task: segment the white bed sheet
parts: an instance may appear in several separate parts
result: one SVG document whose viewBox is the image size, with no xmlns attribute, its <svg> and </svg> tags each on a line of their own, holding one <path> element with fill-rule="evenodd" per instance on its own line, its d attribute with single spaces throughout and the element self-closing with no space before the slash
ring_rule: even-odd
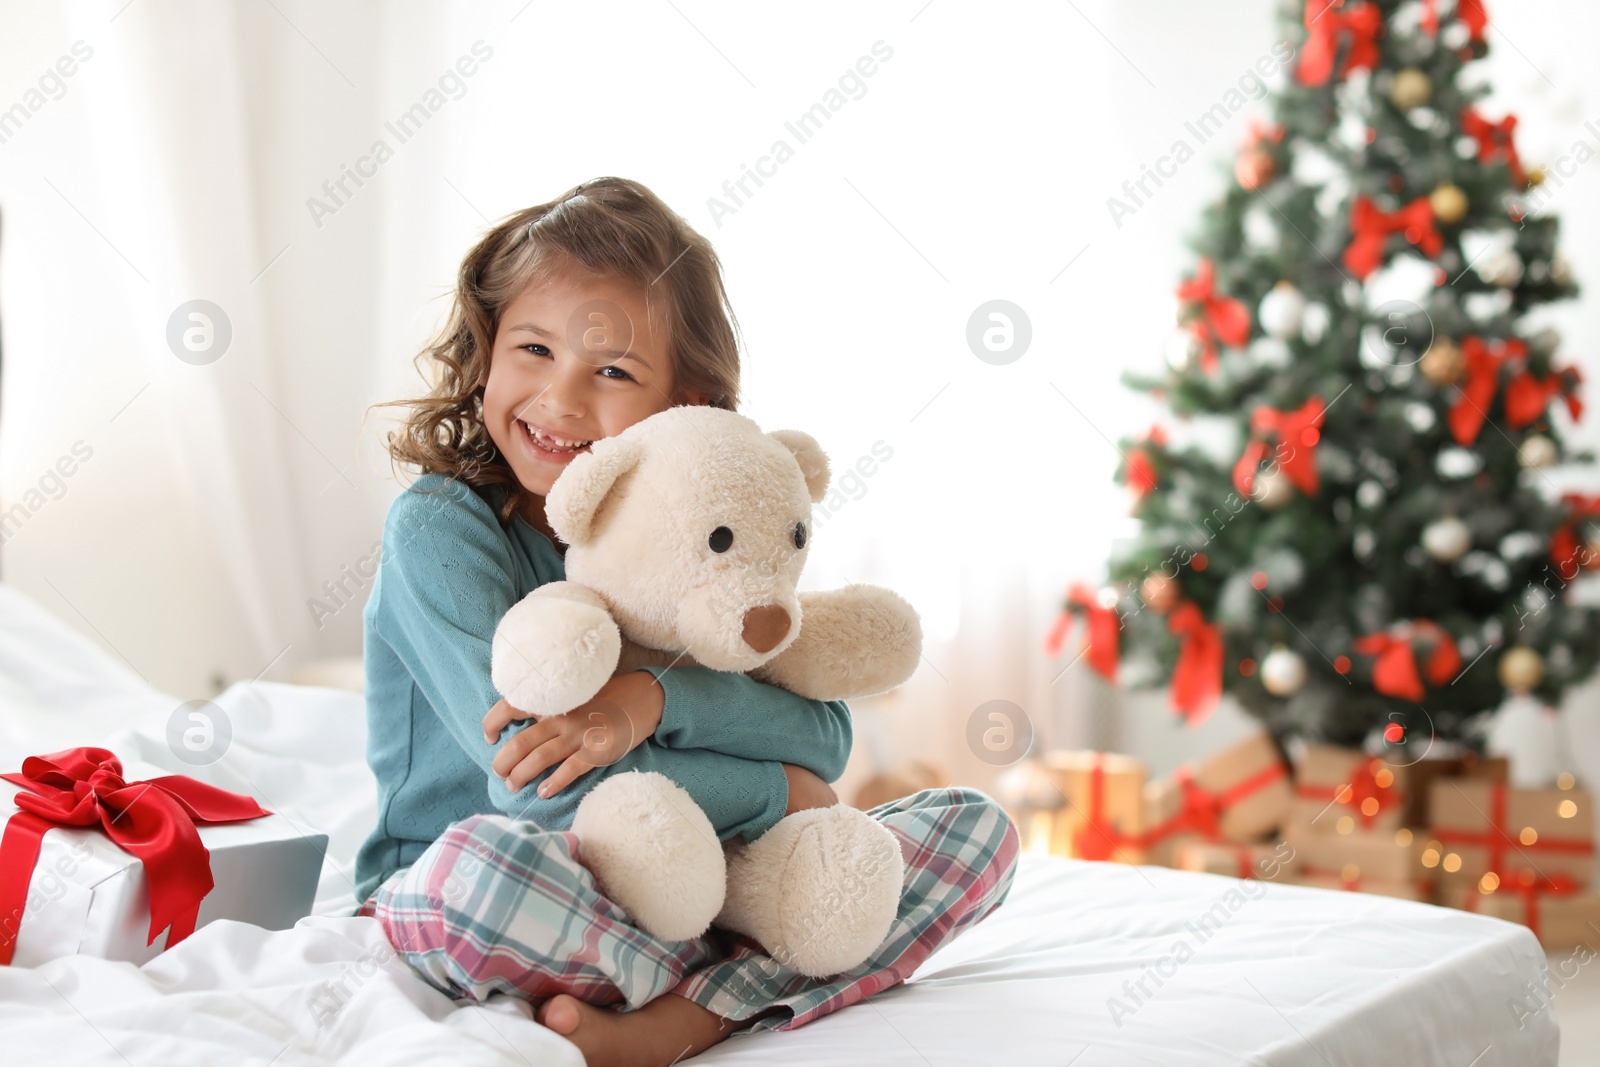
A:
<svg viewBox="0 0 1600 1067">
<path fill-rule="evenodd" d="M 1553 1007 L 1519 1018 L 1512 1005 L 1545 975 L 1545 957 L 1527 929 L 1484 917 L 1365 895 L 1266 885 L 1174 871 L 1025 856 L 1010 897 L 996 912 L 934 955 L 906 984 L 794 1032 L 739 1034 L 695 1060 L 709 1064 L 1111 1064 L 1406 1065 L 1555 1067 L 1559 1038 Z M 363 758 L 364 713 L 359 695 L 261 682 L 236 685 L 216 699 L 235 735 L 226 758 L 206 768 L 188 767 L 166 750 L 166 722 L 181 701 L 151 689 L 137 674 L 16 591 L 0 583 L 0 765 L 15 769 L 25 755 L 86 743 L 259 796 L 268 806 L 331 837 L 314 915 L 288 931 L 270 932 L 239 923 L 213 923 L 145 967 L 72 957 L 35 970 L 0 968 L 0 1043 L 17 1063 L 27 1054 L 84 1064 L 266 1062 L 279 1064 L 580 1064 L 575 1047 L 533 1023 L 518 1001 L 458 1007 L 391 958 L 375 921 L 353 918 L 352 859 L 374 817 L 375 788 Z M 1218 905 L 1216 931 L 1203 938 L 1196 923 Z M 1193 955 L 1177 963 L 1180 940 Z"/>
</svg>

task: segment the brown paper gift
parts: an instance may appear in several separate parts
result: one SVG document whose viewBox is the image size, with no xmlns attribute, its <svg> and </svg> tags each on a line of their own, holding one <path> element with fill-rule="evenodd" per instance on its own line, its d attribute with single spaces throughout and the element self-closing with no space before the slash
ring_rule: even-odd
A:
<svg viewBox="0 0 1600 1067">
<path fill-rule="evenodd" d="M 1430 888 L 1425 884 L 1396 880 L 1368 878 L 1363 877 L 1345 878 L 1342 872 L 1303 867 L 1289 879 L 1292 884 L 1320 888 L 1364 892 L 1407 900 L 1426 902 L 1430 900 Z"/>
<path fill-rule="evenodd" d="M 1449 891 L 1444 900 L 1451 906 L 1528 926 L 1546 950 L 1570 948 L 1582 944 L 1600 947 L 1600 894 L 1560 882 L 1561 891 L 1552 891 L 1553 886 L 1541 889 L 1531 885 L 1520 888 L 1501 886 L 1488 894 L 1475 886 L 1458 886 Z"/>
<path fill-rule="evenodd" d="M 1426 867 L 1439 866 L 1443 886 L 1474 885 L 1492 871 L 1503 882 L 1517 880 L 1525 870 L 1533 878 L 1555 880 L 1566 877 L 1587 888 L 1594 876 L 1594 815 L 1592 795 L 1584 788 L 1517 790 L 1499 782 L 1456 778 L 1433 782 L 1429 807 L 1434 817 L 1422 859 Z"/>
<path fill-rule="evenodd" d="M 1470 752 L 1458 757 L 1437 757 L 1425 758 L 1407 765 L 1407 793 L 1403 824 L 1414 827 L 1426 827 L 1432 823 L 1429 805 L 1432 783 L 1437 780 L 1460 777 L 1503 782 L 1508 781 L 1509 761 L 1504 757 L 1483 757 Z"/>
<path fill-rule="evenodd" d="M 1390 831 L 1365 831 L 1352 828 L 1347 834 L 1316 832 L 1302 823 L 1291 820 L 1285 831 L 1285 837 L 1301 864 L 1306 868 L 1335 872 L 1354 878 L 1412 882 L 1432 882 L 1432 873 L 1420 862 L 1425 841 L 1408 827 Z"/>
<path fill-rule="evenodd" d="M 1249 844 L 1191 839 L 1182 842 L 1176 846 L 1173 866 L 1179 869 L 1266 881 L 1286 879 L 1298 870 L 1299 862 L 1293 850 L 1284 841 Z"/>
<path fill-rule="evenodd" d="M 1084 859 L 1109 860 L 1138 864 L 1146 860 L 1141 840 L 1144 823 L 1143 794 L 1147 771 L 1142 761 L 1132 757 L 1086 750 L 1065 750 L 1046 753 L 1044 765 L 1068 803 L 1055 814 L 1050 852 Z"/>
<path fill-rule="evenodd" d="M 1290 807 L 1291 792 L 1287 772 L 1275 744 L 1263 730 L 1169 776 L 1145 787 L 1145 835 L 1151 861 L 1172 866 L 1179 844 L 1194 840 L 1225 840 L 1241 843 L 1257 842 L 1279 828 Z"/>
<path fill-rule="evenodd" d="M 1358 750 L 1314 744 L 1308 745 L 1295 767 L 1293 818 L 1317 832 L 1334 833 L 1346 826 L 1371 831 L 1392 831 L 1401 827 L 1405 811 L 1407 768 L 1401 765 L 1392 765 Z"/>
</svg>

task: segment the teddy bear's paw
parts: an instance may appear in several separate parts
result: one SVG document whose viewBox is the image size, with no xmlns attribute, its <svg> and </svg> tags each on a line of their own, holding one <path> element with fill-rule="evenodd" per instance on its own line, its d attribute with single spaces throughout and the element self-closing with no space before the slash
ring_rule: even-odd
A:
<svg viewBox="0 0 1600 1067">
<path fill-rule="evenodd" d="M 885 826 L 856 809 L 839 805 L 803 811 L 788 816 L 755 842 L 730 853 L 728 896 L 716 924 L 754 937 L 780 964 L 811 977 L 821 978 L 852 969 L 864 963 L 885 940 L 897 913 L 904 876 L 904 865 L 898 840 Z"/>
<path fill-rule="evenodd" d="M 914 608 L 891 589 L 858 583 L 841 589 L 800 593 L 803 622 L 799 636 L 782 654 L 752 673 L 757 678 L 812 700 L 851 699 L 885 692 L 907 681 L 920 662 L 922 643 L 920 619 Z"/>
<path fill-rule="evenodd" d="M 612 676 L 621 651 L 621 632 L 605 608 L 584 600 L 543 593 L 560 583 L 549 583 L 513 606 L 499 622 L 491 645 L 491 679 L 497 691 L 514 707 L 531 716 L 562 715 L 588 702 Z"/>
<path fill-rule="evenodd" d="M 582 799 L 571 828 L 578 837 L 581 859 L 595 875 L 603 895 L 627 911 L 641 929 L 662 940 L 686 940 L 703 934 L 723 905 L 727 881 L 724 851 L 708 818 L 684 788 L 657 772 L 623 772 L 601 781 Z"/>
</svg>

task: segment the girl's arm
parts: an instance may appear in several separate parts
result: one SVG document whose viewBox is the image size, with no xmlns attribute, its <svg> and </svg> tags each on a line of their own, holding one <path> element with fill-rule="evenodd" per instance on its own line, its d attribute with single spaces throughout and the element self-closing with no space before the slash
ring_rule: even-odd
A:
<svg viewBox="0 0 1600 1067">
<path fill-rule="evenodd" d="M 388 514 L 378 579 L 368 609 L 376 636 L 389 643 L 412 677 L 422 709 L 414 703 L 409 714 L 436 714 L 460 749 L 485 772 L 487 794 L 494 808 L 514 817 L 530 818 L 548 829 L 566 829 L 584 790 L 567 788 L 546 800 L 535 792 L 550 770 L 513 791 L 493 771 L 496 754 L 529 723 L 515 723 L 490 744 L 483 737 L 484 715 L 499 699 L 490 675 L 492 637 L 498 622 L 518 598 L 516 571 L 508 540 L 487 503 L 463 483 L 451 480 L 437 493 L 403 492 Z M 698 802 L 724 838 L 738 834 L 752 840 L 783 816 L 789 797 L 782 763 L 775 759 L 752 760 L 713 751 L 670 751 L 637 737 L 630 752 L 582 777 L 584 782 L 626 770 L 656 770 L 682 785 Z M 414 756 L 420 764 L 428 755 L 421 751 Z M 410 728 L 400 720 L 392 728 Z"/>
<path fill-rule="evenodd" d="M 704 749 L 748 759 L 772 759 L 805 767 L 829 783 L 842 777 L 851 750 L 853 730 L 849 709 L 844 701 L 812 701 L 740 673 L 724 672 L 700 667 L 640 668 L 654 675 L 664 690 L 663 712 L 653 738 L 663 747 L 675 749 Z"/>
</svg>

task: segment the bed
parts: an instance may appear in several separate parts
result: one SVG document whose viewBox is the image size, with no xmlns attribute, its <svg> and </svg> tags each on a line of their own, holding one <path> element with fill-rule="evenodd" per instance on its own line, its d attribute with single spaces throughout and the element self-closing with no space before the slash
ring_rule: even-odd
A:
<svg viewBox="0 0 1600 1067">
<path fill-rule="evenodd" d="M 1023 857 L 1010 897 L 995 913 L 930 958 L 908 983 L 793 1032 L 739 1033 L 694 1061 L 716 1065 L 797 1064 L 1306 1065 L 1437 1064 L 1452 1067 L 1555 1067 L 1560 1037 L 1553 1009 L 1535 992 L 1545 979 L 1546 957 L 1527 929 L 1485 917 L 1384 898 L 1030 854 Z M 508 997 L 484 1005 L 456 1004 L 415 978 L 390 952 L 375 921 L 353 917 L 352 860 L 374 814 L 374 787 L 363 758 L 364 717 L 360 696 L 346 691 L 260 682 L 235 684 L 214 701 L 233 723 L 233 744 L 223 761 L 200 769 L 178 763 L 165 748 L 166 722 L 180 699 L 154 690 L 128 667 L 11 587 L 0 583 L 0 765 L 15 770 L 23 756 L 86 743 L 248 793 L 331 841 L 312 916 L 281 932 L 222 920 L 142 967 L 73 956 L 36 969 L 0 968 L 0 1027 L 9 1062 L 194 1065 L 221 1063 L 323 1064 L 582 1065 L 575 1047 L 531 1021 L 523 1004 Z"/>
</svg>

